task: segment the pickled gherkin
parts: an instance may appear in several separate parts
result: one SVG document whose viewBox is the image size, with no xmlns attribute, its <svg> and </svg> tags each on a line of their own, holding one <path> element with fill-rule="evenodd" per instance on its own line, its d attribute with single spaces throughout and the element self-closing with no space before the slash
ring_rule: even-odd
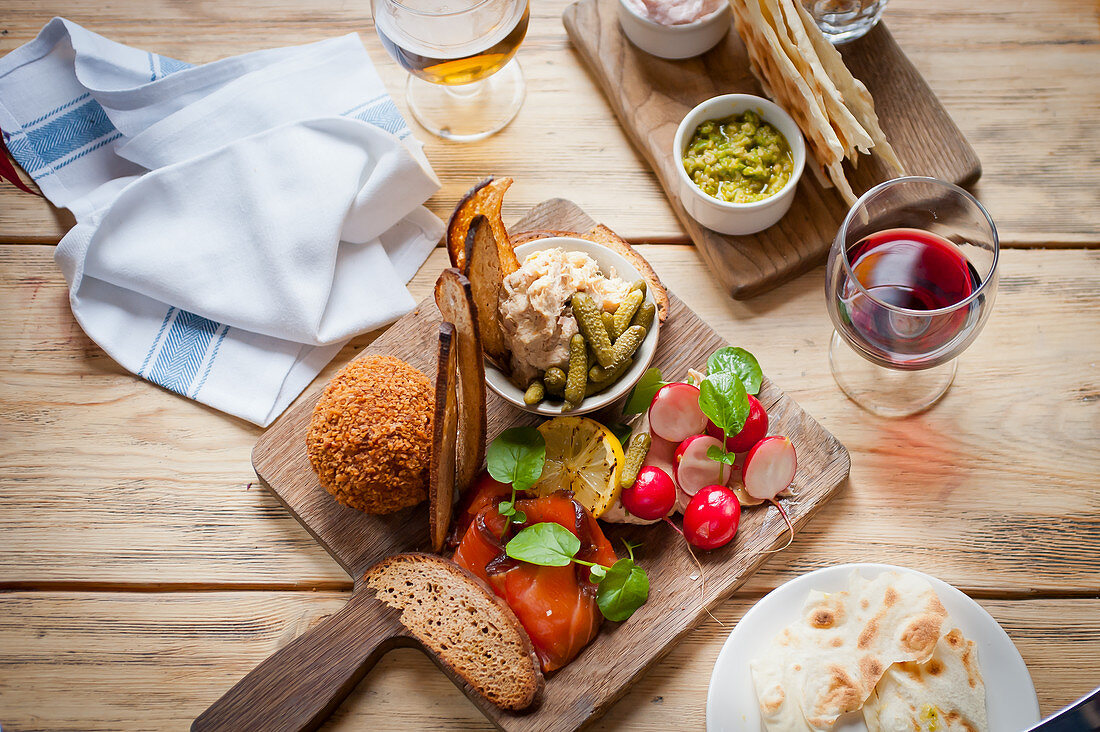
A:
<svg viewBox="0 0 1100 732">
<path fill-rule="evenodd" d="M 631 325 L 638 325 L 644 328 L 648 332 L 652 326 L 656 312 L 655 306 L 651 303 L 646 302 L 641 304 L 634 315 Z"/>
<path fill-rule="evenodd" d="M 565 407 L 570 410 L 576 408 L 585 396 L 588 377 L 588 362 L 585 338 L 580 334 L 574 334 L 570 341 L 569 367 L 566 376 L 566 382 L 564 391 Z M 602 328 L 602 321 L 599 327 Z"/>
<path fill-rule="evenodd" d="M 640 432 L 633 435 L 630 440 L 624 456 L 624 463 L 620 485 L 624 489 L 633 485 L 644 462 L 651 444 L 651 438 L 648 433 Z"/>
<path fill-rule="evenodd" d="M 584 339 L 592 349 L 600 366 L 609 367 L 615 362 L 615 355 L 609 335 L 603 321 L 601 311 L 590 296 L 584 293 L 578 292 L 573 295 L 571 299 L 573 312 Z"/>
<path fill-rule="evenodd" d="M 623 300 L 616 310 L 612 318 L 613 324 L 611 332 L 611 337 L 615 342 L 630 325 L 637 310 L 644 300 L 644 294 L 637 290 L 632 290 Z"/>
<path fill-rule="evenodd" d="M 545 388 L 542 381 L 536 379 L 530 383 L 524 395 L 524 403 L 529 406 L 535 405 L 542 401 L 545 395 Z"/>
</svg>

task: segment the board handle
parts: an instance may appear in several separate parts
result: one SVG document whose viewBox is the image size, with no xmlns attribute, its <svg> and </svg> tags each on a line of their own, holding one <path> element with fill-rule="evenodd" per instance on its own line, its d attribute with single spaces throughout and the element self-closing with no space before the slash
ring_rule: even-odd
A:
<svg viewBox="0 0 1100 732">
<path fill-rule="evenodd" d="M 343 608 L 273 654 L 242 679 L 196 719 L 191 726 L 192 732 L 263 730 L 271 732 L 277 730 L 296 731 L 317 729 L 383 655 L 396 646 L 413 644 L 400 624 L 397 612 L 375 599 L 371 590 L 353 592 L 350 600 Z"/>
</svg>

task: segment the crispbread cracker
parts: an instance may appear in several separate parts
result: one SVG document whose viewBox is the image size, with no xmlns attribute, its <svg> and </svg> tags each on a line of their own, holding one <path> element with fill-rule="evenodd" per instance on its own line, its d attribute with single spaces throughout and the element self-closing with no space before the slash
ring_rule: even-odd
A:
<svg viewBox="0 0 1100 732">
<path fill-rule="evenodd" d="M 461 493 L 472 483 L 484 460 L 487 423 L 484 364 L 477 313 L 468 279 L 456 269 L 448 268 L 442 272 L 435 285 L 435 300 L 444 320 L 454 324 L 457 338 L 458 362 L 458 379 L 461 398 L 458 404 L 459 426 L 455 488 Z"/>
<path fill-rule="evenodd" d="M 457 341 L 454 323 L 444 322 L 440 325 L 435 388 L 435 410 L 433 424 L 433 437 L 429 475 L 430 534 L 433 551 L 440 552 L 443 548 L 451 520 L 455 494 L 458 418 L 457 395 Z"/>
<path fill-rule="evenodd" d="M 496 240 L 490 221 L 483 215 L 477 215 L 471 221 L 466 239 L 467 275 L 471 286 L 473 298 L 477 308 L 478 323 L 484 351 L 506 374 L 509 370 L 509 360 L 500 323 L 499 305 L 504 275 L 499 251 L 501 246 Z M 515 255 L 510 243 L 504 243 L 514 261 Z"/>
</svg>

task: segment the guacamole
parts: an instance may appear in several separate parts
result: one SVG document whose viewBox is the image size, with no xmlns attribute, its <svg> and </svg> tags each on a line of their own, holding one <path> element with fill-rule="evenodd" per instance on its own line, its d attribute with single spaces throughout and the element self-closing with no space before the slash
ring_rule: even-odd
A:
<svg viewBox="0 0 1100 732">
<path fill-rule="evenodd" d="M 704 122 L 697 127 L 683 155 L 683 165 L 689 177 L 703 192 L 724 202 L 745 203 L 763 200 L 776 193 L 789 181 L 793 171 L 793 157 L 787 140 L 774 126 L 762 120 L 758 114 L 750 110 L 741 114 Z"/>
</svg>

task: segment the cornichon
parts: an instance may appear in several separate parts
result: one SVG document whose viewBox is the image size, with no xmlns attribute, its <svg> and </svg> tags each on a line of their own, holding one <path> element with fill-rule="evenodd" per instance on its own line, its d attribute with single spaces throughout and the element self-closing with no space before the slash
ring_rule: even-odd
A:
<svg viewBox="0 0 1100 732">
<path fill-rule="evenodd" d="M 623 489 L 633 485 L 643 464 L 651 444 L 651 438 L 648 433 L 640 432 L 632 436 L 625 454 L 624 464 L 620 484 Z"/>
<path fill-rule="evenodd" d="M 644 294 L 638 290 L 632 290 L 623 300 L 616 310 L 613 316 L 613 325 L 611 331 L 611 338 L 616 341 L 630 325 L 637 310 L 644 300 Z"/>
<path fill-rule="evenodd" d="M 633 359 L 629 358 L 618 365 L 609 370 L 603 372 L 605 378 L 601 381 L 589 381 L 586 390 L 586 396 L 588 396 L 599 393 L 607 389 L 616 383 L 619 378 L 628 370 L 633 363 Z"/>
<path fill-rule="evenodd" d="M 542 401 L 545 395 L 545 389 L 544 385 L 541 381 L 536 379 L 530 383 L 524 395 L 524 403 L 530 407 Z"/>
<path fill-rule="evenodd" d="M 544 383 L 548 392 L 560 394 L 564 390 L 567 378 L 565 371 L 558 367 L 551 367 L 544 373 Z"/>
<path fill-rule="evenodd" d="M 591 297 L 584 293 L 577 292 L 571 298 L 573 312 L 580 330 L 588 344 L 592 348 L 599 363 L 606 368 L 611 366 L 615 361 L 615 354 L 600 311 Z"/>
<path fill-rule="evenodd" d="M 643 278 L 634 282 L 631 286 L 632 290 L 640 291 L 644 297 L 647 291 L 647 281 Z"/>
<path fill-rule="evenodd" d="M 580 333 L 573 335 L 570 341 L 570 348 L 569 365 L 566 377 L 566 383 L 564 391 L 565 405 L 562 410 L 570 410 L 575 408 L 585 397 L 588 373 L 588 363 L 585 339 Z M 602 330 L 602 321 L 599 326 Z"/>
<path fill-rule="evenodd" d="M 633 355 L 644 340 L 648 331 L 640 325 L 630 325 L 617 340 L 613 349 L 614 362 L 617 363 Z"/>
<path fill-rule="evenodd" d="M 631 325 L 641 325 L 647 332 L 652 326 L 656 311 L 655 307 L 652 303 L 646 302 L 640 305 L 633 318 Z"/>
<path fill-rule="evenodd" d="M 602 310 L 601 315 L 605 327 L 609 334 L 609 338 L 613 341 L 616 336 L 614 334 L 614 328 L 615 318 L 613 314 Z"/>
</svg>

